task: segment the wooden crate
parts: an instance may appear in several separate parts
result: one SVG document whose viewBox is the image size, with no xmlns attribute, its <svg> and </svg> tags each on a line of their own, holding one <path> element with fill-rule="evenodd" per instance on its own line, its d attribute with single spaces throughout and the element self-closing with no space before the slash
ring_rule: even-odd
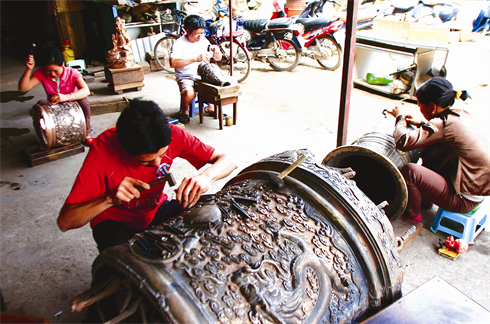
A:
<svg viewBox="0 0 490 324">
<path fill-rule="evenodd" d="M 63 158 L 71 156 L 82 153 L 86 150 L 84 148 L 80 143 L 76 143 L 48 150 L 43 149 L 38 146 L 28 148 L 21 152 L 21 155 L 24 159 L 27 164 L 32 167 L 43 164 Z"/>
<path fill-rule="evenodd" d="M 136 88 L 139 92 L 144 85 L 144 72 L 142 67 L 138 65 L 133 66 L 135 67 L 116 69 L 112 69 L 106 66 L 104 71 L 106 79 L 109 83 L 109 86 L 115 93 L 122 94 L 122 90 Z"/>
</svg>

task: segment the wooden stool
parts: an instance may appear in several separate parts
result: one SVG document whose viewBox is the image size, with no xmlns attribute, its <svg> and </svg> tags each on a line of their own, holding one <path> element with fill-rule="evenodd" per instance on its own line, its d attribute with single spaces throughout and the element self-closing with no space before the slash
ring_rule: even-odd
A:
<svg viewBox="0 0 490 324">
<path fill-rule="evenodd" d="M 216 105 L 214 119 L 219 118 L 219 128 L 223 130 L 223 117 L 222 106 L 226 105 L 233 104 L 233 125 L 236 125 L 237 117 L 237 106 L 238 98 L 241 94 L 240 87 L 238 84 L 222 87 L 214 85 L 196 79 L 197 93 L 198 91 L 199 112 L 200 122 L 202 125 L 204 111 L 203 106 L 203 102 Z"/>
</svg>

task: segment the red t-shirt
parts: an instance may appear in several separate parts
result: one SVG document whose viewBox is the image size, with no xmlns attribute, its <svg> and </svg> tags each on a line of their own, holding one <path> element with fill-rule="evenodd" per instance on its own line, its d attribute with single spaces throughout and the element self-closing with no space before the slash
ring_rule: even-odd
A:
<svg viewBox="0 0 490 324">
<path fill-rule="evenodd" d="M 214 148 L 203 143 L 197 138 L 181 128 L 171 125 L 172 133 L 172 139 L 159 167 L 150 167 L 137 164 L 120 144 L 117 137 L 116 127 L 109 128 L 95 139 L 74 183 L 73 187 L 65 203 L 74 204 L 86 202 L 116 188 L 126 176 L 148 183 L 158 178 L 157 174 L 160 168 L 164 166 L 169 169 L 174 159 L 178 157 L 185 159 L 197 169 L 199 169 L 208 163 L 214 152 Z M 101 213 L 91 221 L 91 227 L 105 220 L 112 220 L 121 222 L 132 228 L 142 229 L 147 227 L 153 219 L 159 206 L 169 198 L 163 192 L 165 182 L 141 193 L 141 197 L 122 204 L 111 207 Z"/>
<path fill-rule="evenodd" d="M 59 93 L 64 94 L 69 94 L 77 91 L 76 82 L 82 75 L 79 71 L 75 69 L 70 67 L 64 66 L 63 71 L 59 79 L 59 84 L 46 74 L 45 67 L 41 67 L 34 72 L 33 76 L 41 82 L 49 99 L 55 95 Z"/>
</svg>

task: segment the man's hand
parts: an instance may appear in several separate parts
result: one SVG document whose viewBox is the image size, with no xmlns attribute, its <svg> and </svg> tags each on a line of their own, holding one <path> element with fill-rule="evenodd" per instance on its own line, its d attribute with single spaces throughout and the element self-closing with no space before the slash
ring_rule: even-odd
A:
<svg viewBox="0 0 490 324">
<path fill-rule="evenodd" d="M 184 209 L 192 206 L 196 204 L 203 193 L 207 191 L 211 183 L 211 179 L 207 175 L 203 174 L 200 174 L 193 177 L 185 177 L 176 192 L 176 197 L 177 201 L 181 204 Z"/>
<path fill-rule="evenodd" d="M 119 204 L 123 202 L 128 202 L 135 198 L 140 198 L 140 191 L 138 187 L 144 189 L 142 190 L 150 189 L 150 185 L 140 180 L 137 180 L 129 177 L 125 177 L 121 182 L 116 189 L 115 189 L 110 193 L 109 197 L 112 201 L 113 204 Z"/>
<path fill-rule="evenodd" d="M 35 66 L 35 62 L 34 57 L 32 54 L 30 56 L 29 54 L 25 61 L 26 68 L 29 70 L 33 70 Z"/>
<path fill-rule="evenodd" d="M 197 61 L 195 62 L 201 62 L 208 63 L 210 62 L 210 58 L 205 54 L 201 54 L 197 56 L 195 60 Z"/>
</svg>

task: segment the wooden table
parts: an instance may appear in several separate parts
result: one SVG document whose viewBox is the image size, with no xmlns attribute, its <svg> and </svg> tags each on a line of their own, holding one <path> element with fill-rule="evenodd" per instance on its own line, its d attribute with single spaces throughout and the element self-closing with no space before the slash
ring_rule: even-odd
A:
<svg viewBox="0 0 490 324">
<path fill-rule="evenodd" d="M 207 83 L 200 80 L 195 80 L 198 94 L 200 123 L 202 124 L 204 111 L 203 106 L 203 102 L 207 102 L 215 105 L 215 119 L 219 118 L 219 128 L 223 129 L 223 117 L 222 106 L 226 105 L 233 104 L 233 125 L 236 125 L 237 117 L 237 106 L 238 98 L 241 94 L 240 87 L 238 84 L 233 84 L 229 86 L 223 87 L 218 86 Z"/>
</svg>

